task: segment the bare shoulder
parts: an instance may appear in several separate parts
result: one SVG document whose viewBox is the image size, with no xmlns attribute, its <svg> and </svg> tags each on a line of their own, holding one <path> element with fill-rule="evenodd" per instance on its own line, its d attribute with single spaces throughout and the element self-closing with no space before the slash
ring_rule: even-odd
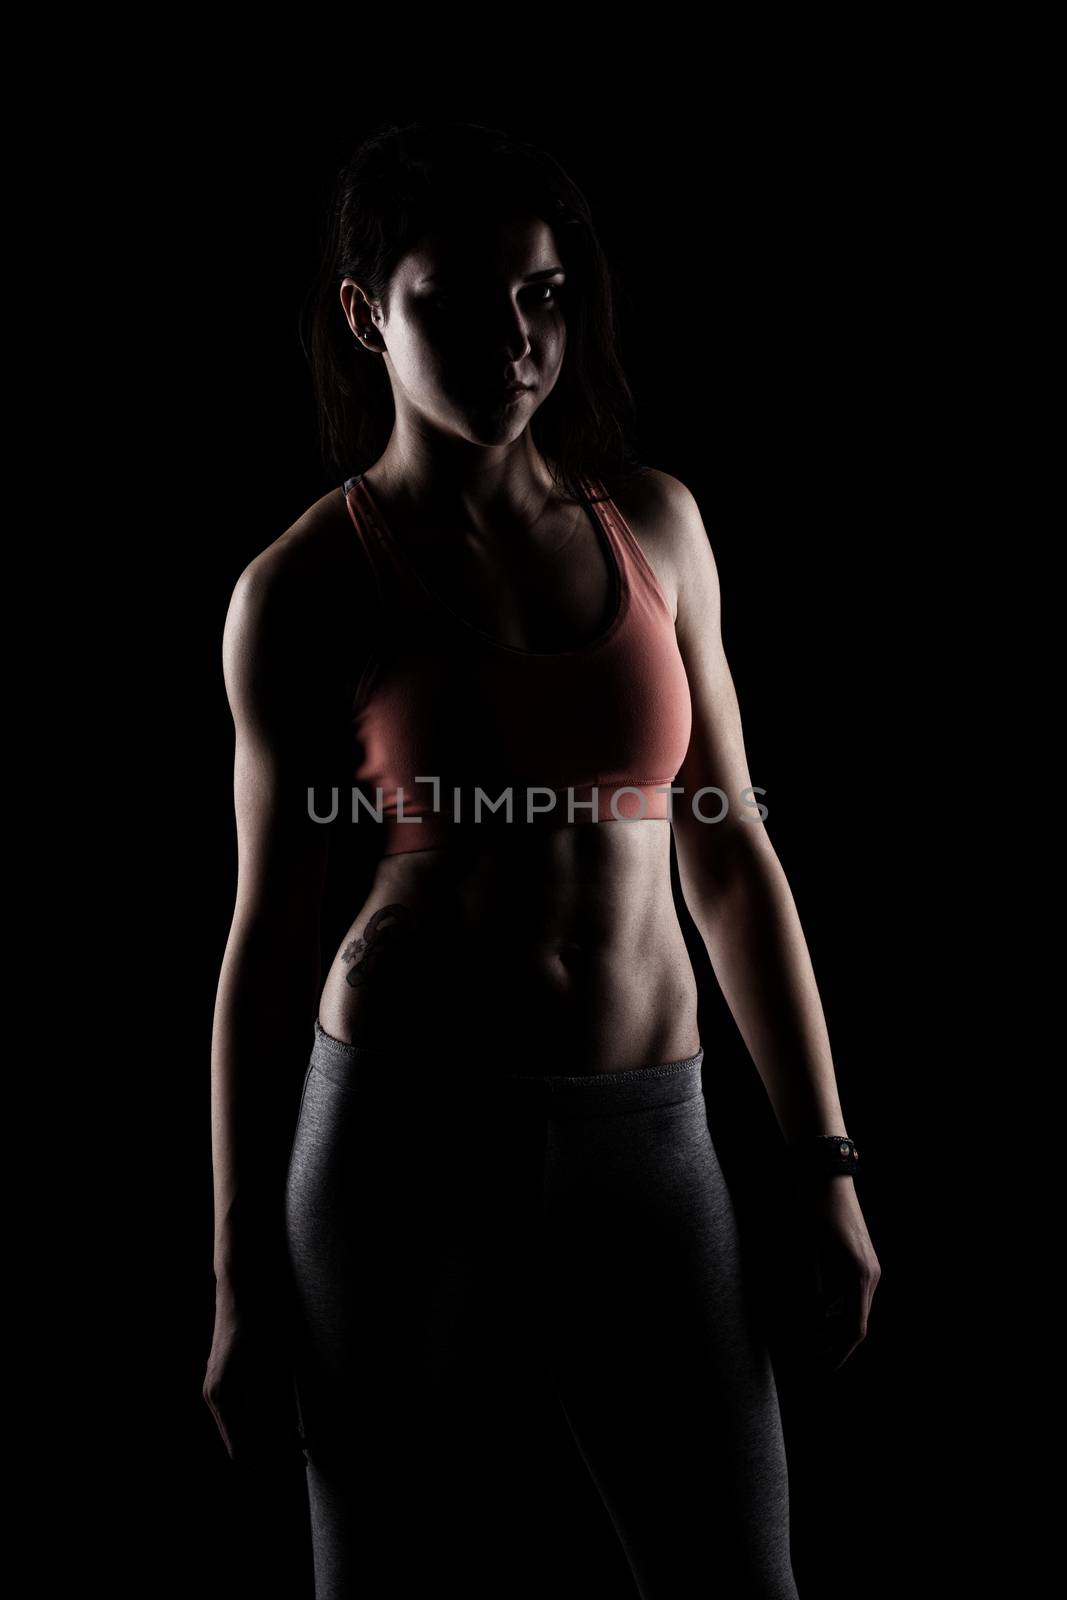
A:
<svg viewBox="0 0 1067 1600">
<path fill-rule="evenodd" d="M 313 586 L 317 577 L 326 582 L 336 574 L 336 563 L 351 554 L 353 543 L 351 522 L 342 492 L 335 488 L 317 500 L 249 562 L 237 579 L 237 588 L 254 594 L 283 596 L 301 585 Z"/>
<path fill-rule="evenodd" d="M 294 684 L 321 669 L 334 677 L 351 665 L 350 654 L 360 646 L 359 618 L 369 589 L 359 558 L 359 549 L 342 491 L 335 489 L 321 497 L 247 563 L 236 579 L 228 606 L 223 635 L 223 667 L 230 693 L 240 694 L 252 685 L 286 680 Z"/>
<path fill-rule="evenodd" d="M 630 527 L 659 580 L 677 621 L 680 597 L 686 585 L 705 565 L 710 552 L 707 534 L 695 496 L 680 479 L 662 470 L 647 467 L 618 493 L 614 502 Z"/>
</svg>

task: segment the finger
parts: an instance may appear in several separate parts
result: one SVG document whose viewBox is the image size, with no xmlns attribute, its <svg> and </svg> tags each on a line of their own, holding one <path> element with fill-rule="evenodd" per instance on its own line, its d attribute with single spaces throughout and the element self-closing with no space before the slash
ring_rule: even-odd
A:
<svg viewBox="0 0 1067 1600">
<path fill-rule="evenodd" d="M 823 1359 L 831 1361 L 835 1368 L 842 1363 L 856 1346 L 865 1338 L 867 1326 L 865 1296 L 857 1293 L 841 1294 L 822 1308 L 814 1338 Z"/>
<path fill-rule="evenodd" d="M 286 1393 L 265 1398 L 262 1394 L 231 1396 L 229 1403 L 214 1413 L 230 1458 L 235 1461 L 251 1461 L 286 1457 L 291 1458 L 303 1448 L 303 1436 L 292 1394 Z"/>
<path fill-rule="evenodd" d="M 866 1321 L 862 1319 L 857 1322 L 849 1320 L 843 1320 L 825 1329 L 821 1340 L 822 1358 L 833 1370 L 837 1370 L 864 1340 L 867 1332 Z"/>
<path fill-rule="evenodd" d="M 836 1347 L 827 1352 L 826 1361 L 830 1371 L 835 1372 L 841 1369 L 858 1347 L 860 1341 L 854 1341 L 842 1347 Z"/>
<path fill-rule="evenodd" d="M 824 1318 L 834 1319 L 851 1318 L 858 1326 L 866 1317 L 866 1294 L 864 1282 L 858 1277 L 850 1277 L 845 1281 L 839 1281 L 827 1288 L 822 1298 L 822 1311 Z"/>
<path fill-rule="evenodd" d="M 230 1430 L 213 1402 L 205 1397 L 225 1449 L 228 1455 L 233 1458 L 234 1448 Z"/>
</svg>

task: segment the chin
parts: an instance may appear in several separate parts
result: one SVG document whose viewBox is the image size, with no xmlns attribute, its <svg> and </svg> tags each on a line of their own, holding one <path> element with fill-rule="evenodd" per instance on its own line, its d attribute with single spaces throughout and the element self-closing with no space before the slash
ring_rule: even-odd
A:
<svg viewBox="0 0 1067 1600">
<path fill-rule="evenodd" d="M 507 442 L 518 438 L 528 426 L 529 414 L 520 414 L 513 411 L 507 414 L 475 413 L 468 417 L 466 430 L 474 441 L 484 443 L 494 443 Z"/>
</svg>

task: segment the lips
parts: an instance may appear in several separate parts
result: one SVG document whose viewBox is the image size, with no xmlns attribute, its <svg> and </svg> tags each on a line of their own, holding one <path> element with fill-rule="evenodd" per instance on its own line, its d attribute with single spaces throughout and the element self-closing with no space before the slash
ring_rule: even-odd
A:
<svg viewBox="0 0 1067 1600">
<path fill-rule="evenodd" d="M 512 404 L 535 387 L 531 384 L 515 383 L 494 384 L 492 379 L 488 379 L 479 392 L 479 398 L 482 403 L 495 404 Z"/>
</svg>

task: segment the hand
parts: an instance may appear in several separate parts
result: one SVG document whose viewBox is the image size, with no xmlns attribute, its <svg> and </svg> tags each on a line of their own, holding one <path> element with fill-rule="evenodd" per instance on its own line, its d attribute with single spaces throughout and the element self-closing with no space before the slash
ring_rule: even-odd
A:
<svg viewBox="0 0 1067 1600">
<path fill-rule="evenodd" d="M 215 1419 L 230 1460 L 260 1464 L 291 1459 L 302 1446 L 294 1386 L 291 1344 L 284 1308 L 264 1302 L 239 1307 L 231 1294 L 221 1287 L 217 1294 L 214 1336 L 202 1389 L 203 1397 Z"/>
<path fill-rule="evenodd" d="M 880 1266 L 865 1224 L 852 1178 L 840 1175 L 822 1179 L 805 1191 L 813 1235 L 815 1276 L 821 1317 L 816 1332 L 817 1357 L 827 1372 L 838 1370 L 866 1336 L 870 1308 L 880 1276 Z"/>
</svg>

